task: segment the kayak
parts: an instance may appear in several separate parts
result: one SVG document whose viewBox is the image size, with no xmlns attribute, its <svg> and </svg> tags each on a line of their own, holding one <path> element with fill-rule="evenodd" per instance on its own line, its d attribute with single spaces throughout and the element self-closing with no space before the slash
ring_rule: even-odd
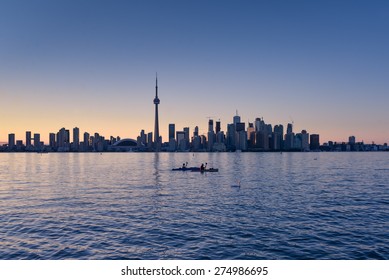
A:
<svg viewBox="0 0 389 280">
<path fill-rule="evenodd" d="M 200 171 L 200 168 L 198 167 L 183 167 L 179 168 L 173 168 L 172 171 Z"/>
<path fill-rule="evenodd" d="M 190 170 L 193 172 L 218 172 L 218 168 L 211 168 L 202 170 L 201 171 L 199 167 L 198 169 L 194 170 Z"/>
</svg>

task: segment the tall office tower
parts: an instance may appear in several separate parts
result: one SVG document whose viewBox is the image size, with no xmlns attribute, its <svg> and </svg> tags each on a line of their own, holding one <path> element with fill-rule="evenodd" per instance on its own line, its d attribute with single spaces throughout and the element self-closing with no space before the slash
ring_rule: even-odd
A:
<svg viewBox="0 0 389 280">
<path fill-rule="evenodd" d="M 306 130 L 302 130 L 301 135 L 301 147 L 303 151 L 309 151 L 309 135 Z"/>
<path fill-rule="evenodd" d="M 146 135 L 144 130 L 141 130 L 140 136 L 140 140 L 143 145 L 146 145 L 147 141 L 147 135 Z"/>
<path fill-rule="evenodd" d="M 55 136 L 55 133 L 50 133 L 49 136 L 49 145 L 53 150 L 56 146 L 55 139 L 56 134 Z"/>
<path fill-rule="evenodd" d="M 288 123 L 287 128 L 287 134 L 293 133 L 293 125 L 290 123 Z"/>
<path fill-rule="evenodd" d="M 233 124 L 228 124 L 227 127 L 227 132 L 226 141 L 227 149 L 230 150 L 235 150 L 235 134 L 236 130 L 235 129 L 235 125 Z"/>
<path fill-rule="evenodd" d="M 287 134 L 286 132 L 284 143 L 284 147 L 286 150 L 290 150 L 295 148 L 294 137 L 295 139 L 295 134 L 293 132 L 293 125 L 290 123 L 288 123 L 287 128 Z"/>
<path fill-rule="evenodd" d="M 214 142 L 215 136 L 215 135 L 213 131 L 212 129 L 212 131 L 208 131 L 207 136 L 208 136 L 207 147 L 207 151 L 210 152 L 213 150 L 213 146 L 215 141 Z"/>
<path fill-rule="evenodd" d="M 65 147 L 66 139 L 66 132 L 65 128 L 61 128 L 57 134 L 57 147 L 59 148 L 63 148 Z"/>
<path fill-rule="evenodd" d="M 158 110 L 158 105 L 160 104 L 160 100 L 158 97 L 158 90 L 157 79 L 157 75 L 156 77 L 156 85 L 155 89 L 156 91 L 156 95 L 153 102 L 155 105 L 155 120 L 154 135 L 154 139 L 155 151 L 160 151 L 160 142 L 159 129 Z"/>
<path fill-rule="evenodd" d="M 9 149 L 14 149 L 15 147 L 15 135 L 16 134 L 12 133 L 8 135 L 8 145 Z"/>
<path fill-rule="evenodd" d="M 152 149 L 153 139 L 153 133 L 151 132 L 150 131 L 147 135 L 147 146 L 150 151 Z"/>
<path fill-rule="evenodd" d="M 73 149 L 76 151 L 80 150 L 79 149 L 79 129 L 80 128 L 77 127 L 73 128 Z"/>
<path fill-rule="evenodd" d="M 248 125 L 247 131 L 247 135 L 249 143 L 248 142 L 248 147 L 253 148 L 255 143 L 255 133 L 254 124 L 249 122 Z"/>
<path fill-rule="evenodd" d="M 237 132 L 238 136 L 238 140 L 237 149 L 241 150 L 242 151 L 246 151 L 247 149 L 247 132 L 244 130 L 240 130 L 242 131 Z"/>
<path fill-rule="evenodd" d="M 260 118 L 256 118 L 255 121 L 255 129 L 256 133 L 258 131 L 265 131 L 267 129 L 266 126 L 265 122 L 264 121 L 262 117 L 262 119 Z"/>
<path fill-rule="evenodd" d="M 98 144 L 100 141 L 100 137 L 99 133 L 96 132 L 94 135 L 94 137 L 92 139 L 92 145 L 93 151 L 97 151 L 98 145 Z"/>
<path fill-rule="evenodd" d="M 185 139 L 187 146 L 188 148 L 189 146 L 189 142 L 190 134 L 189 136 L 190 130 L 189 132 L 189 127 L 184 127 L 183 130 L 185 134 Z"/>
<path fill-rule="evenodd" d="M 354 136 L 350 136 L 349 139 L 349 144 L 352 145 L 356 143 L 356 137 Z"/>
<path fill-rule="evenodd" d="M 84 146 L 84 151 L 89 151 L 90 134 L 86 132 L 84 132 L 83 140 Z"/>
<path fill-rule="evenodd" d="M 171 139 L 175 139 L 175 124 L 169 124 L 168 128 L 169 130 L 169 140 Z"/>
<path fill-rule="evenodd" d="M 65 130 L 65 142 L 67 147 L 69 147 L 70 141 L 70 132 L 67 128 L 67 130 Z"/>
<path fill-rule="evenodd" d="M 284 133 L 283 125 L 279 124 L 281 125 L 275 125 L 274 128 L 274 133 L 276 133 L 282 136 Z"/>
<path fill-rule="evenodd" d="M 275 125 L 274 128 L 274 134 L 273 140 L 274 142 L 273 147 L 275 150 L 279 150 L 283 149 L 283 133 L 284 135 L 283 125 L 279 124 L 281 125 Z"/>
<path fill-rule="evenodd" d="M 201 137 L 197 135 L 198 136 L 194 136 L 193 141 L 193 151 L 195 152 L 200 151 L 201 147 Z"/>
<path fill-rule="evenodd" d="M 216 135 L 216 142 L 219 143 L 223 143 L 224 145 L 225 140 L 225 136 L 223 131 L 219 131 Z"/>
<path fill-rule="evenodd" d="M 238 116 L 238 112 L 236 109 L 236 114 L 233 118 L 233 123 L 235 126 L 236 128 L 236 124 L 239 123 L 240 123 L 241 120 L 239 114 Z"/>
<path fill-rule="evenodd" d="M 221 130 L 221 124 L 220 120 L 218 121 L 216 121 L 216 127 L 215 129 L 216 131 L 215 130 L 216 134 L 220 132 Z"/>
<path fill-rule="evenodd" d="M 193 134 L 194 138 L 198 136 L 199 136 L 199 130 L 198 126 L 195 126 L 194 131 L 194 136 Z"/>
<path fill-rule="evenodd" d="M 177 131 L 176 133 L 177 149 L 177 150 L 182 151 L 184 151 L 188 148 L 186 147 L 185 132 L 183 131 Z"/>
<path fill-rule="evenodd" d="M 27 148 L 31 146 L 31 131 L 26 131 L 26 146 Z"/>
<path fill-rule="evenodd" d="M 35 133 L 34 136 L 34 145 L 35 149 L 40 149 L 41 147 L 40 139 L 40 135 L 39 133 Z"/>
<path fill-rule="evenodd" d="M 311 134 L 310 137 L 310 150 L 314 150 L 312 151 L 319 150 L 320 148 L 320 144 L 319 135 L 317 134 Z"/>
<path fill-rule="evenodd" d="M 214 131 L 213 128 L 213 120 L 211 119 L 209 119 L 208 124 L 208 132 L 213 132 Z"/>
</svg>

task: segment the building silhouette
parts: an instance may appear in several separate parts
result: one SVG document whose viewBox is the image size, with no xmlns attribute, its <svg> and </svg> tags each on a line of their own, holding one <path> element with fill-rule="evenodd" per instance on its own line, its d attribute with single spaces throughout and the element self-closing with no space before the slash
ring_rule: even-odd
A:
<svg viewBox="0 0 389 280">
<path fill-rule="evenodd" d="M 156 152 L 160 151 L 161 145 L 160 141 L 159 128 L 158 109 L 158 105 L 160 104 L 160 100 L 158 97 L 158 88 L 157 75 L 156 78 L 156 88 L 155 86 L 156 94 L 153 102 L 155 105 L 155 117 L 154 136 L 154 148 Z"/>
</svg>

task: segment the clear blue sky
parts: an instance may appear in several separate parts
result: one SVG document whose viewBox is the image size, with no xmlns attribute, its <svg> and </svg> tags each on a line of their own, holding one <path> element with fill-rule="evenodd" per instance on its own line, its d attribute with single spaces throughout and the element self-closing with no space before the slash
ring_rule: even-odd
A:
<svg viewBox="0 0 389 280">
<path fill-rule="evenodd" d="M 192 133 L 195 125 L 200 126 L 200 132 L 206 132 L 208 115 L 221 120 L 223 131 L 237 110 L 245 123 L 261 116 L 268 123 L 285 125 L 293 120 L 297 133 L 303 129 L 321 135 L 321 142 L 330 140 L 346 141 L 351 134 L 366 142 L 389 143 L 389 1 L 383 1 L 150 1 L 0 0 L 0 140 L 7 141 L 7 133 L 16 133 L 16 139 L 24 139 L 24 131 L 29 130 L 47 140 L 49 132 L 56 132 L 62 127 L 71 128 L 78 126 L 81 132 L 136 138 L 142 128 L 147 132 L 153 130 L 155 73 L 158 72 L 160 107 L 160 130 L 165 142 L 169 123 L 176 123 L 177 131 L 188 125 Z"/>
</svg>

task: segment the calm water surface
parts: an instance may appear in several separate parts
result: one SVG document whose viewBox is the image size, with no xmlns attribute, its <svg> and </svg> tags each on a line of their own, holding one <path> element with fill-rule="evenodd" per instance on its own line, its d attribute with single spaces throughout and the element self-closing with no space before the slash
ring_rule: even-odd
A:
<svg viewBox="0 0 389 280">
<path fill-rule="evenodd" d="M 216 153 L 210 154 L 172 153 L 58 154 L 0 154 L 0 259 L 389 259 L 389 153 Z M 206 161 L 209 167 L 219 167 L 219 173 L 172 172 L 171 168 L 182 166 L 182 162 L 189 162 L 189 166 L 197 166 Z M 231 187 L 241 180 L 241 188 Z"/>
</svg>

